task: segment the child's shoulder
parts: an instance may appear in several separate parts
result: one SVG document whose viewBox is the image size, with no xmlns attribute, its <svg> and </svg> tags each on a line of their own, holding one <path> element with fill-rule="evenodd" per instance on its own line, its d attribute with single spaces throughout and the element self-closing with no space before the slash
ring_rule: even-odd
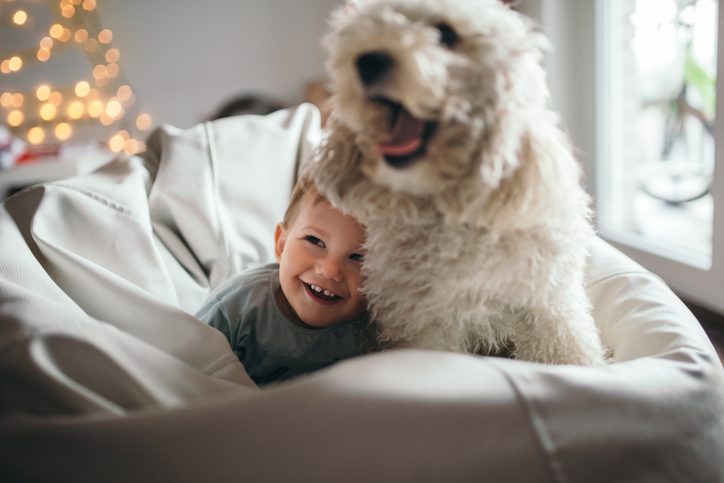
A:
<svg viewBox="0 0 724 483">
<path fill-rule="evenodd" d="M 265 290 L 269 283 L 271 278 L 278 270 L 278 264 L 274 263 L 267 264 L 247 269 L 236 274 L 220 285 L 212 292 L 211 297 L 220 300 L 237 293 L 251 291 L 259 289 Z"/>
</svg>

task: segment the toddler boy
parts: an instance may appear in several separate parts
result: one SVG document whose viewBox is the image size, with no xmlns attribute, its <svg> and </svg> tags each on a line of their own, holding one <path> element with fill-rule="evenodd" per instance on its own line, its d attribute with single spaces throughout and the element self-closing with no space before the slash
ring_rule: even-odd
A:
<svg viewBox="0 0 724 483">
<path fill-rule="evenodd" d="M 244 271 L 217 288 L 197 314 L 198 318 L 224 333 L 251 378 L 259 385 L 286 379 L 327 366 L 335 362 L 361 353 L 370 347 L 373 338 L 366 313 L 366 302 L 359 289 L 362 283 L 361 266 L 363 255 L 364 230 L 355 219 L 343 214 L 335 208 L 318 192 L 309 178 L 303 175 L 295 186 L 283 222 L 277 225 L 274 236 L 276 263 Z"/>
</svg>

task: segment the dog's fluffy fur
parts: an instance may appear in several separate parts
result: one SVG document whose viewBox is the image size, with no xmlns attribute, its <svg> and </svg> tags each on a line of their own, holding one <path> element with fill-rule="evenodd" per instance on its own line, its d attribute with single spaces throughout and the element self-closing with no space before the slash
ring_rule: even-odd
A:
<svg viewBox="0 0 724 483">
<path fill-rule="evenodd" d="M 312 170 L 319 189 L 340 208 L 358 218 L 367 228 L 364 290 L 384 345 L 486 353 L 510 346 L 515 358 L 550 363 L 596 364 L 603 361 L 603 348 L 592 318 L 583 280 L 590 229 L 589 200 L 579 183 L 579 167 L 553 113 L 548 109 L 548 92 L 541 63 L 545 39 L 533 29 L 527 19 L 494 0 L 363 0 L 334 14 L 326 41 L 334 99 L 327 135 L 319 148 Z"/>
</svg>

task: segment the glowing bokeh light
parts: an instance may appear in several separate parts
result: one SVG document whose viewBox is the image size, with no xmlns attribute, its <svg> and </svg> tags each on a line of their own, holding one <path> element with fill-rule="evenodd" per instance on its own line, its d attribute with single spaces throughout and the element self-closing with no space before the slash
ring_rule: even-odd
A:
<svg viewBox="0 0 724 483">
<path fill-rule="evenodd" d="M 14 127 L 18 127 L 23 123 L 24 119 L 24 115 L 22 111 L 16 109 L 9 112 L 7 116 L 7 122 L 10 126 Z"/>
<path fill-rule="evenodd" d="M 61 122 L 56 125 L 54 131 L 55 136 L 58 140 L 62 141 L 66 140 L 71 137 L 72 133 L 72 128 L 70 124 L 66 122 Z"/>
<path fill-rule="evenodd" d="M 105 111 L 103 102 L 98 99 L 95 99 L 88 104 L 87 111 L 89 116 L 93 118 L 99 118 Z"/>
<path fill-rule="evenodd" d="M 90 92 L 90 84 L 86 81 L 79 81 L 75 86 L 74 91 L 77 96 L 81 98 L 86 97 Z"/>
<path fill-rule="evenodd" d="M 0 96 L 0 106 L 7 108 L 12 106 L 12 97 L 13 97 L 12 93 L 8 92 L 3 92 Z"/>
<path fill-rule="evenodd" d="M 100 43 L 107 44 L 111 42 L 113 37 L 112 32 L 110 29 L 104 29 L 98 33 L 98 40 Z"/>
<path fill-rule="evenodd" d="M 136 127 L 140 130 L 146 130 L 150 128 L 152 121 L 151 116 L 147 113 L 142 113 L 137 117 L 136 122 Z"/>
<path fill-rule="evenodd" d="M 106 61 L 110 63 L 114 62 L 118 62 L 120 58 L 120 54 L 119 50 L 115 48 L 111 48 L 106 52 L 105 57 Z"/>
<path fill-rule="evenodd" d="M 59 40 L 62 36 L 64 31 L 64 29 L 62 25 L 56 23 L 51 26 L 49 30 L 49 34 L 52 38 L 57 39 Z"/>
<path fill-rule="evenodd" d="M 41 39 L 41 40 L 39 44 L 41 48 L 47 49 L 49 50 L 53 47 L 54 43 L 53 39 L 50 37 L 46 36 Z"/>
<path fill-rule="evenodd" d="M 50 94 L 48 101 L 52 104 L 57 107 L 62 103 L 63 99 L 61 92 L 57 91 L 55 91 Z"/>
<path fill-rule="evenodd" d="M 83 102 L 77 100 L 71 102 L 68 106 L 66 110 L 67 116 L 73 120 L 78 120 L 84 115 L 85 111 L 85 106 Z"/>
<path fill-rule="evenodd" d="M 72 18 L 75 14 L 75 8 L 72 4 L 68 4 L 62 7 L 61 8 L 61 15 L 64 17 L 68 18 Z"/>
<path fill-rule="evenodd" d="M 13 16 L 13 22 L 18 25 L 23 25 L 27 22 L 28 17 L 27 13 L 23 10 L 17 10 Z"/>
<path fill-rule="evenodd" d="M 19 71 L 22 67 L 23 63 L 22 59 L 18 56 L 12 56 L 8 61 L 8 66 L 11 72 L 15 72 Z"/>
<path fill-rule="evenodd" d="M 12 101 L 11 103 L 12 107 L 19 108 L 23 106 L 25 100 L 23 95 L 20 93 L 14 93 L 12 97 Z"/>
<path fill-rule="evenodd" d="M 39 113 L 42 120 L 48 121 L 52 120 L 56 117 L 57 113 L 57 107 L 50 103 L 46 103 L 40 106 Z"/>
<path fill-rule="evenodd" d="M 113 78 L 117 77 L 120 72 L 120 69 L 117 63 L 110 63 L 106 66 L 106 70 L 108 78 Z"/>
<path fill-rule="evenodd" d="M 108 144 L 110 150 L 117 153 L 122 151 L 125 146 L 126 141 L 123 136 L 118 133 L 110 137 Z"/>
<path fill-rule="evenodd" d="M 85 29 L 78 29 L 73 36 L 74 40 L 78 43 L 82 43 L 87 41 L 89 36 L 88 31 Z"/>
<path fill-rule="evenodd" d="M 38 100 L 42 101 L 46 101 L 49 97 L 51 93 L 51 91 L 50 86 L 44 84 L 39 86 L 38 86 L 36 90 L 36 96 Z"/>
<path fill-rule="evenodd" d="M 123 107 L 118 100 L 114 98 L 109 101 L 106 106 L 105 111 L 106 115 L 112 118 L 115 118 L 119 116 L 123 113 Z"/>
<path fill-rule="evenodd" d="M 40 127 L 36 126 L 29 129 L 27 136 L 28 141 L 32 144 L 38 144 L 42 143 L 45 139 L 45 131 Z"/>
<path fill-rule="evenodd" d="M 36 56 L 39 61 L 44 62 L 45 62 L 50 59 L 51 53 L 50 49 L 40 48 L 37 53 Z"/>
</svg>

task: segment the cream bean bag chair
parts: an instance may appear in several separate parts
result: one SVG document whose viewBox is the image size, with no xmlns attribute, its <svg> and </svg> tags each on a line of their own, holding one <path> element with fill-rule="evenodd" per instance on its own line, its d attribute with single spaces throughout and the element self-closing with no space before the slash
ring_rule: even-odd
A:
<svg viewBox="0 0 724 483">
<path fill-rule="evenodd" d="M 192 317 L 209 292 L 241 269 L 271 260 L 273 225 L 281 219 L 299 164 L 319 138 L 318 113 L 305 105 L 265 117 L 238 117 L 202 124 L 183 132 L 166 126 L 153 133 L 145 157 L 121 157 L 95 173 L 31 188 L 5 201 L 0 212 L 0 481 L 196 482 L 200 481 L 359 482 L 724 482 L 724 374 L 716 353 L 697 321 L 661 280 L 601 240 L 592 240 L 587 282 L 597 324 L 615 359 L 605 367 L 548 366 L 505 359 L 411 350 L 397 350 L 355 358 L 309 376 L 259 390 L 251 382 L 222 335 Z"/>
</svg>

